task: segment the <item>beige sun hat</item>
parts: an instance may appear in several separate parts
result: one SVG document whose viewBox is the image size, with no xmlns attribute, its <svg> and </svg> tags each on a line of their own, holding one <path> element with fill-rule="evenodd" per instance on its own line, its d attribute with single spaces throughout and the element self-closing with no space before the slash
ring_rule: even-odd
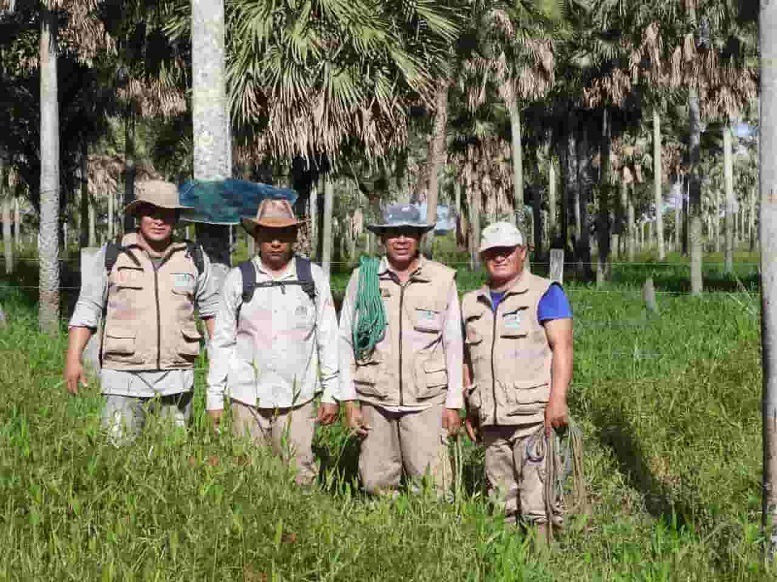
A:
<svg viewBox="0 0 777 582">
<path fill-rule="evenodd" d="M 298 220 L 289 201 L 284 199 L 268 199 L 263 200 L 260 204 L 255 219 L 249 218 L 241 218 L 241 223 L 243 227 L 253 237 L 256 227 L 277 228 L 282 228 L 301 225 L 304 221 Z"/>
<path fill-rule="evenodd" d="M 482 233 L 479 254 L 491 248 L 500 247 L 512 247 L 523 246 L 524 242 L 522 234 L 514 224 L 507 222 L 496 222 L 485 228 Z"/>
<path fill-rule="evenodd" d="M 135 200 L 126 205 L 123 212 L 133 214 L 142 203 L 150 204 L 157 207 L 169 209 L 178 209 L 183 210 L 192 208 L 180 204 L 178 187 L 173 183 L 161 180 L 146 180 L 135 183 Z"/>
</svg>

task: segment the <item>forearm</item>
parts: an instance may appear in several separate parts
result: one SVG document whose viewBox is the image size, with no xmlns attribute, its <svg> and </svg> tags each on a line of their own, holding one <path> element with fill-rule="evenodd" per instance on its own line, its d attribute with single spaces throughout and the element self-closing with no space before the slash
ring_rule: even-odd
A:
<svg viewBox="0 0 777 582">
<path fill-rule="evenodd" d="M 77 326 L 69 328 L 68 341 L 68 345 L 67 356 L 68 360 L 80 362 L 82 354 L 89 340 L 92 336 L 94 332 L 91 328 Z"/>
<path fill-rule="evenodd" d="M 209 317 L 207 318 L 202 318 L 205 325 L 208 337 L 208 339 L 212 339 L 214 334 L 215 324 L 215 317 Z"/>
<path fill-rule="evenodd" d="M 573 349 L 571 345 L 568 346 L 557 346 L 553 349 L 551 367 L 551 375 L 550 398 L 552 400 L 566 402 L 568 390 L 572 378 L 573 368 Z"/>
</svg>

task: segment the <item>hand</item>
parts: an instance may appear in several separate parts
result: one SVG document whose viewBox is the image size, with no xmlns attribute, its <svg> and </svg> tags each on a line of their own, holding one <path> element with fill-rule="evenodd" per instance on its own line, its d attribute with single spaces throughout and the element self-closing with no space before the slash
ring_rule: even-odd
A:
<svg viewBox="0 0 777 582">
<path fill-rule="evenodd" d="M 442 426 L 447 429 L 449 438 L 455 438 L 458 434 L 459 429 L 461 425 L 461 420 L 458 409 L 444 408 L 442 418 Z"/>
<path fill-rule="evenodd" d="M 354 401 L 348 401 L 345 406 L 346 422 L 347 427 L 351 429 L 356 434 L 361 438 L 366 438 L 371 427 L 370 427 L 364 423 L 363 415 L 360 407 Z"/>
<path fill-rule="evenodd" d="M 78 393 L 78 386 L 79 382 L 84 386 L 88 386 L 82 364 L 78 358 L 67 358 L 64 373 L 67 390 L 69 393 L 74 395 Z"/>
<path fill-rule="evenodd" d="M 321 425 L 330 425 L 337 419 L 339 406 L 335 403 L 321 403 L 318 409 L 317 420 Z"/>
<path fill-rule="evenodd" d="M 545 426 L 546 434 L 549 435 L 553 429 L 559 429 L 568 425 L 568 411 L 567 404 L 565 399 L 551 399 L 545 409 Z"/>
<path fill-rule="evenodd" d="M 476 415 L 469 414 L 465 420 L 465 428 L 468 436 L 473 442 L 478 443 L 480 439 L 479 420 Z"/>
<path fill-rule="evenodd" d="M 218 429 L 220 425 L 223 415 L 223 409 L 218 409 L 216 410 L 207 410 L 208 414 L 214 426 L 214 429 Z"/>
</svg>

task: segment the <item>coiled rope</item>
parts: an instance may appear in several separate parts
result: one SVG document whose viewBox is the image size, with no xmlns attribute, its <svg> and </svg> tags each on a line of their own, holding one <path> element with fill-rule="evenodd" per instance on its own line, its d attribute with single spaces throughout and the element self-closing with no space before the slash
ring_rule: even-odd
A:
<svg viewBox="0 0 777 582">
<path fill-rule="evenodd" d="M 590 514 L 590 509 L 587 498 L 586 487 L 583 471 L 583 442 L 582 431 L 570 420 L 569 426 L 563 431 L 552 430 L 550 438 L 546 435 L 544 425 L 530 437 L 526 446 L 526 459 L 537 463 L 547 456 L 546 467 L 546 477 L 544 483 L 544 497 L 547 522 L 547 530 L 548 542 L 553 540 L 553 528 L 562 526 L 562 507 L 570 514 Z M 567 497 L 565 493 L 565 484 L 571 473 L 573 478 L 571 494 Z"/>
<path fill-rule="evenodd" d="M 355 357 L 357 361 L 364 361 L 370 357 L 376 345 L 384 336 L 386 325 L 386 317 L 380 291 L 378 273 L 379 259 L 363 256 L 360 258 L 359 273 L 354 312 L 355 322 L 353 326 L 352 339 Z"/>
</svg>

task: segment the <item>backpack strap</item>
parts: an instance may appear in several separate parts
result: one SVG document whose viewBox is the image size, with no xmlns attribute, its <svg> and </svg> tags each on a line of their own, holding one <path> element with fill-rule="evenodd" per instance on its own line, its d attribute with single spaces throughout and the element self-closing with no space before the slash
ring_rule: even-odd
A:
<svg viewBox="0 0 777 582">
<path fill-rule="evenodd" d="M 245 303 L 250 302 L 253 296 L 256 285 L 256 270 L 251 260 L 239 263 L 238 267 L 240 270 L 242 281 L 242 302 Z"/>
<path fill-rule="evenodd" d="M 312 275 L 311 263 L 310 259 L 298 256 L 296 256 L 295 259 L 297 279 L 302 288 L 315 305 L 316 290 L 314 281 Z"/>
<path fill-rule="evenodd" d="M 204 252 L 201 244 L 189 240 L 185 240 L 187 255 L 192 259 L 199 274 L 202 274 L 205 268 L 204 259 Z"/>
</svg>

